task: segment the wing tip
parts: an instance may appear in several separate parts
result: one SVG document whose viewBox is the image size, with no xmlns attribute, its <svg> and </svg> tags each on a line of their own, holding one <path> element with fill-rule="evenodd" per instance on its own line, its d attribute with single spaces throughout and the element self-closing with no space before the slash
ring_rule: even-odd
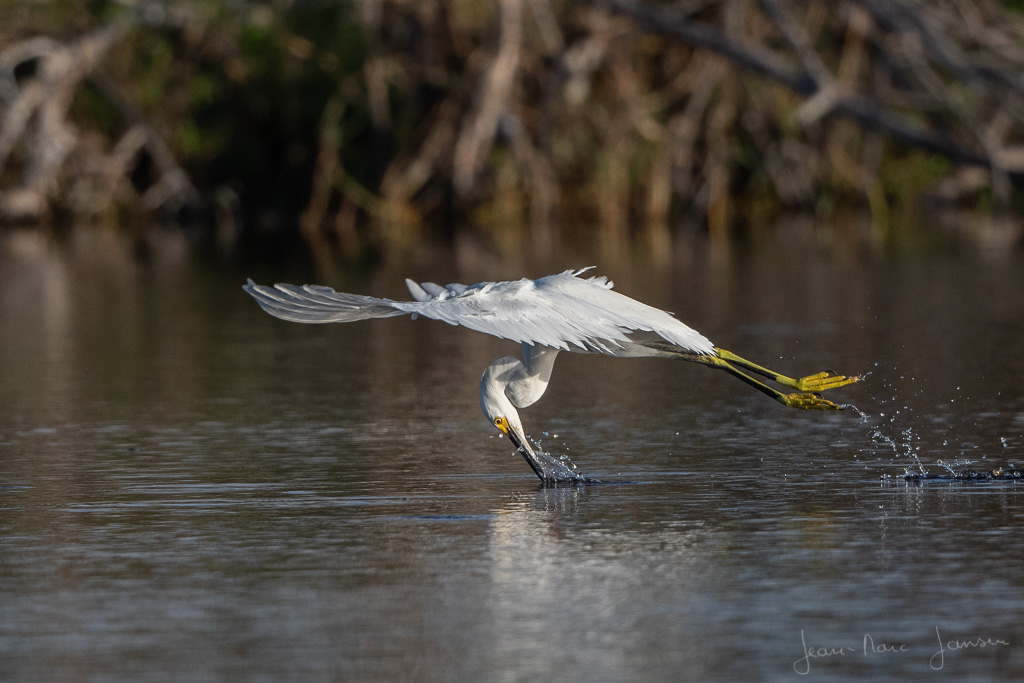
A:
<svg viewBox="0 0 1024 683">
<path fill-rule="evenodd" d="M 415 301 L 422 302 L 431 298 L 430 296 L 421 285 L 409 278 L 405 278 L 405 283 L 410 294 Z"/>
<path fill-rule="evenodd" d="M 610 290 L 614 288 L 614 282 L 604 275 L 597 275 L 586 278 L 586 281 Z M 579 278 L 583 274 L 596 268 L 596 266 L 592 265 L 576 269 L 570 269 L 564 272 L 564 274 L 575 278 Z"/>
</svg>

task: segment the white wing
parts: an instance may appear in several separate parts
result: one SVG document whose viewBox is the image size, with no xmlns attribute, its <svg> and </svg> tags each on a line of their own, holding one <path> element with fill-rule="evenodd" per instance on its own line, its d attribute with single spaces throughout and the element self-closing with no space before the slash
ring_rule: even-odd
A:
<svg viewBox="0 0 1024 683">
<path fill-rule="evenodd" d="M 396 302 L 385 299 L 335 292 L 332 288 L 315 285 L 298 286 L 287 284 L 278 284 L 272 287 L 257 285 L 250 279 L 243 289 L 255 298 L 259 305 L 269 314 L 288 321 L 307 323 L 345 322 L 402 315 L 408 312 L 395 307 Z"/>
<path fill-rule="evenodd" d="M 570 271 L 533 280 L 482 283 L 470 286 L 453 284 L 442 288 L 427 282 L 420 285 L 407 281 L 416 301 L 406 302 L 340 293 L 326 287 L 310 286 L 276 285 L 272 288 L 249 283 L 244 287 L 268 313 L 286 320 L 311 323 L 342 322 L 407 314 L 419 315 L 522 343 L 539 344 L 563 350 L 582 350 L 618 355 L 624 349 L 635 345 L 633 336 L 640 332 L 654 334 L 689 351 L 702 354 L 714 354 L 711 342 L 669 314 L 613 291 L 611 282 L 603 277 L 579 278 L 583 270 Z"/>
</svg>

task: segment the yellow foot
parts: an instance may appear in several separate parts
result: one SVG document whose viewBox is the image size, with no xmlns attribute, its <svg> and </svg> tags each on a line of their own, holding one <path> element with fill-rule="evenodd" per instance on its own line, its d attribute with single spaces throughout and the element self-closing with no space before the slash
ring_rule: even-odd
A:
<svg viewBox="0 0 1024 683">
<path fill-rule="evenodd" d="M 842 410 L 845 406 L 833 402 L 823 398 L 814 393 L 802 392 L 801 393 L 783 394 L 779 394 L 776 398 L 779 402 L 791 407 L 807 410 Z"/>
<path fill-rule="evenodd" d="M 860 380 L 860 376 L 846 376 L 840 375 L 831 371 L 824 371 L 795 380 L 792 387 L 801 392 L 815 393 L 832 389 L 854 383 Z"/>
</svg>

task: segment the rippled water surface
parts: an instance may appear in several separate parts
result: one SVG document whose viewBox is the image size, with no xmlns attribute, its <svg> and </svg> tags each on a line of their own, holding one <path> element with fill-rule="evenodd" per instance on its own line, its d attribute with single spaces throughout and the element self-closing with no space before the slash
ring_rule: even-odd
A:
<svg viewBox="0 0 1024 683">
<path fill-rule="evenodd" d="M 718 262 L 700 255 L 664 270 L 604 269 L 622 291 L 674 312 L 722 346 L 795 375 L 827 368 L 869 375 L 864 383 L 835 392 L 865 413 L 802 413 L 780 407 L 722 373 L 683 363 L 562 355 L 546 398 L 523 414 L 526 426 L 554 456 L 565 454 L 605 485 L 546 490 L 479 413 L 476 383 L 491 358 L 516 352 L 516 346 L 432 321 L 395 319 L 341 326 L 300 326 L 271 319 L 240 291 L 244 277 L 283 278 L 284 273 L 236 273 L 176 261 L 173 252 L 144 263 L 105 258 L 101 235 L 57 245 L 29 233 L 0 234 L 0 678 L 6 681 L 455 680 L 469 681 L 1006 680 L 1024 679 L 1024 483 L 907 483 L 905 469 L 943 472 L 938 462 L 984 470 L 1024 461 L 1024 260 L 1014 254 L 841 259 L 825 254 L 793 256 L 766 248 Z M 451 265 L 326 283 L 397 298 L 405 274 L 438 281 L 543 274 Z"/>
</svg>

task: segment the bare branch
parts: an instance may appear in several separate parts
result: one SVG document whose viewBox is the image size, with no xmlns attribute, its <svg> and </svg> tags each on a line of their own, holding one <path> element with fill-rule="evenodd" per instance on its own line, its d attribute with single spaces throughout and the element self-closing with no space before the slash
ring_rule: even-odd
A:
<svg viewBox="0 0 1024 683">
<path fill-rule="evenodd" d="M 801 70 L 790 69 L 782 58 L 770 51 L 747 47 L 708 26 L 690 22 L 632 0 L 593 0 L 592 4 L 629 17 L 648 30 L 717 52 L 741 66 L 768 77 L 786 86 L 798 94 L 820 98 L 805 111 L 808 120 L 831 109 L 834 113 L 852 118 L 864 125 L 885 133 L 902 142 L 945 155 L 958 162 L 993 167 L 993 160 L 985 154 L 958 143 L 947 136 L 912 125 L 901 116 L 887 111 L 877 103 L 865 96 L 839 93 L 818 83 L 815 77 L 832 80 L 818 58 L 811 56 L 806 41 L 787 26 L 781 29 L 787 36 L 810 65 Z M 886 11 L 882 15 L 895 26 L 920 28 L 921 24 L 912 22 L 902 14 Z M 958 68 L 962 66 L 955 53 L 943 49 L 944 60 Z M 874 11 L 876 3 L 872 0 L 863 0 L 867 6 Z M 768 4 L 775 8 L 781 7 L 769 0 Z"/>
<path fill-rule="evenodd" d="M 79 143 L 79 134 L 69 117 L 72 98 L 83 81 L 89 77 L 121 112 L 129 129 L 108 160 L 108 166 L 123 175 L 132 169 L 128 152 L 134 157 L 145 148 L 161 175 L 142 198 L 149 208 L 178 208 L 185 204 L 198 204 L 198 194 L 172 153 L 134 105 L 123 95 L 116 83 L 98 69 L 100 62 L 131 25 L 130 17 L 98 29 L 74 42 L 65 44 L 46 38 L 33 38 L 13 45 L 0 54 L 0 99 L 6 106 L 0 121 L 0 170 L 6 167 L 15 148 L 20 142 L 24 150 L 21 185 L 14 191 L 0 192 L 0 211 L 22 215 L 27 207 L 43 207 L 60 174 L 69 155 Z M 19 82 L 15 76 L 16 69 L 29 62 L 35 62 L 32 74 Z"/>
<path fill-rule="evenodd" d="M 520 60 L 520 45 L 522 38 L 522 0 L 500 0 L 500 35 L 498 52 L 486 74 L 479 103 L 470 123 L 466 125 L 456 144 L 454 155 L 453 183 L 456 190 L 464 195 L 471 190 L 484 158 L 491 148 L 497 132 L 499 121 L 507 106 Z"/>
</svg>

